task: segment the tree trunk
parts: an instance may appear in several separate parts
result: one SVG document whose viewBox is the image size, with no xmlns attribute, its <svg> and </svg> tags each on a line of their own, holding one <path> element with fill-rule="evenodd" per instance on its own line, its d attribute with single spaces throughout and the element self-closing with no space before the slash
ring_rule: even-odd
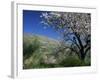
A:
<svg viewBox="0 0 100 80">
<path fill-rule="evenodd" d="M 84 61 L 85 57 L 84 48 L 81 48 L 80 51 L 80 57 L 81 61 Z"/>
</svg>

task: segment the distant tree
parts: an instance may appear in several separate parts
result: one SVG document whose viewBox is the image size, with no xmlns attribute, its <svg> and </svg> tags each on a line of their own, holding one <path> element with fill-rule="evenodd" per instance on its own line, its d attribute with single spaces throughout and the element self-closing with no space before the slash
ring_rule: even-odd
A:
<svg viewBox="0 0 100 80">
<path fill-rule="evenodd" d="M 61 35 L 62 39 L 62 43 L 65 43 L 62 45 L 66 46 L 61 50 L 68 48 L 69 48 L 77 54 L 82 61 L 84 61 L 85 57 L 88 52 L 89 50 L 90 52 L 91 44 L 91 30 L 90 32 L 91 28 L 91 14 L 89 13 L 82 13 L 66 12 L 45 12 L 43 13 L 42 13 L 40 17 L 42 18 L 41 24 L 42 23 L 48 26 L 44 26 L 47 27 L 51 27 L 57 32 Z"/>
</svg>

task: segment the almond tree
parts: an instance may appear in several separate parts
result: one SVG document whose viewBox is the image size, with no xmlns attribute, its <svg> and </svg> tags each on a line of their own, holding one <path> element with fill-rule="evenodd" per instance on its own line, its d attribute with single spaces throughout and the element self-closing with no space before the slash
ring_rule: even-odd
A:
<svg viewBox="0 0 100 80">
<path fill-rule="evenodd" d="M 66 12 L 44 12 L 40 17 L 42 18 L 42 22 L 41 23 L 45 24 L 46 27 L 52 27 L 55 31 L 59 33 L 62 38 L 62 40 L 64 47 L 62 50 L 66 49 L 68 48 L 72 50 L 70 51 L 74 51 L 83 62 L 87 53 L 90 53 L 91 43 L 91 30 L 90 32 L 91 28 L 91 14 L 89 13 L 82 13 Z"/>
</svg>

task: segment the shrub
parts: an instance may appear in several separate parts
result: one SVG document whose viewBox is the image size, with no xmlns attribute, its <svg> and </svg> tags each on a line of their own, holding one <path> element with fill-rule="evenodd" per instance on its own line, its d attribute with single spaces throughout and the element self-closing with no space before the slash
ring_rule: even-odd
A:
<svg viewBox="0 0 100 80">
<path fill-rule="evenodd" d="M 63 60 L 58 64 L 61 66 L 65 67 L 69 67 L 80 66 L 84 64 L 81 62 L 82 61 L 77 58 L 73 56 L 74 57 L 71 56 L 69 56 Z"/>
<path fill-rule="evenodd" d="M 37 38 L 36 38 L 31 42 L 24 42 L 23 45 L 23 55 L 25 59 L 30 57 L 35 51 L 39 49 L 40 45 L 40 44 Z"/>
</svg>

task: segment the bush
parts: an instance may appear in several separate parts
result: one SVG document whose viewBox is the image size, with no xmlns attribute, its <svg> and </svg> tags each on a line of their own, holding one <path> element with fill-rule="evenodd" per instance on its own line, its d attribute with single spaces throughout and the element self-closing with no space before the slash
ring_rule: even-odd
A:
<svg viewBox="0 0 100 80">
<path fill-rule="evenodd" d="M 40 44 L 37 38 L 36 38 L 31 42 L 24 42 L 23 45 L 23 55 L 25 59 L 30 57 L 33 53 L 39 49 L 40 45 Z"/>
<path fill-rule="evenodd" d="M 84 64 L 81 62 L 82 61 L 77 58 L 73 56 L 74 57 L 70 56 L 69 56 L 63 60 L 59 63 L 60 66 L 67 67 L 82 66 Z"/>
</svg>

